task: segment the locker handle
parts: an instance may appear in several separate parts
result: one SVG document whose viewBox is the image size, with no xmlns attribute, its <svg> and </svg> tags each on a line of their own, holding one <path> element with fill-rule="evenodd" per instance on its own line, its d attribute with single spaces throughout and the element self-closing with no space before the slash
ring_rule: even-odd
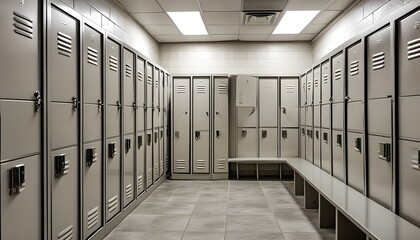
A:
<svg viewBox="0 0 420 240">
<path fill-rule="evenodd" d="M 318 141 L 319 139 L 319 131 L 318 129 L 315 133 L 315 136 Z"/>
<path fill-rule="evenodd" d="M 98 98 L 97 103 L 98 107 L 98 111 L 101 112 L 101 111 L 103 104 L 100 98 L 99 100 Z"/>
<path fill-rule="evenodd" d="M 119 111 L 121 109 L 121 105 L 120 101 L 117 101 L 116 104 Z"/>
<path fill-rule="evenodd" d="M 267 131 L 266 130 L 262 130 L 262 138 L 266 138 L 267 136 Z"/>
<path fill-rule="evenodd" d="M 323 133 L 323 141 L 326 143 L 328 143 L 328 133 Z"/>
<path fill-rule="evenodd" d="M 287 138 L 287 130 L 282 130 L 282 138 L 285 139 Z"/>
<path fill-rule="evenodd" d="M 110 158 L 114 158 L 116 156 L 117 152 L 117 150 L 115 142 L 111 142 L 113 143 L 109 143 L 108 146 L 108 157 Z"/>
<path fill-rule="evenodd" d="M 303 127 L 301 130 L 301 133 L 304 137 L 305 135 L 305 129 Z"/>
<path fill-rule="evenodd" d="M 218 111 L 216 111 L 216 115 L 219 115 L 221 113 Z"/>
<path fill-rule="evenodd" d="M 247 130 L 242 130 L 241 135 L 244 139 L 247 135 Z"/>
<path fill-rule="evenodd" d="M 178 140 L 180 136 L 180 132 L 179 131 L 175 131 L 175 136 Z"/>
<path fill-rule="evenodd" d="M 35 91 L 37 92 L 34 92 L 34 96 L 35 108 L 35 113 L 39 113 L 40 111 L 41 106 L 42 102 L 41 95 L 39 91 Z"/>
<path fill-rule="evenodd" d="M 68 165 L 68 161 L 67 163 L 66 158 L 67 153 L 63 153 L 65 154 L 61 154 L 54 157 L 54 161 L 55 165 L 54 164 L 55 173 L 55 177 L 57 178 L 61 177 L 66 174 L 68 173 L 65 171 L 69 169 L 65 166 Z"/>
<path fill-rule="evenodd" d="M 128 153 L 131 148 L 131 139 L 125 139 L 125 153 Z"/>
<path fill-rule="evenodd" d="M 151 142 L 151 138 L 152 138 L 151 134 L 147 134 L 147 145 L 150 146 Z"/>
<path fill-rule="evenodd" d="M 346 101 L 350 101 L 351 97 L 350 99 L 350 96 L 347 95 L 344 99 Z"/>
<path fill-rule="evenodd" d="M 72 101 L 73 111 L 77 111 L 78 110 L 78 106 L 80 102 L 78 101 L 76 97 L 72 97 Z"/>
<path fill-rule="evenodd" d="M 184 114 L 188 114 L 187 110 L 186 112 L 185 110 Z"/>
<path fill-rule="evenodd" d="M 378 158 L 387 162 L 390 162 L 391 160 L 391 144 L 389 143 L 379 143 L 378 156 Z"/>
<path fill-rule="evenodd" d="M 163 130 L 161 130 L 160 133 L 160 138 L 163 138 Z"/>
<path fill-rule="evenodd" d="M 26 184 L 25 173 L 25 164 L 21 164 L 14 167 L 12 167 L 9 171 L 9 195 L 16 195 L 20 193 L 24 190 Z"/>
<path fill-rule="evenodd" d="M 143 145 L 143 137 L 142 136 L 138 136 L 137 141 L 138 139 L 138 149 L 140 149 Z"/>
<path fill-rule="evenodd" d="M 354 147 L 355 151 L 360 152 L 361 152 L 361 139 L 360 137 L 356 137 L 355 139 L 354 137 L 354 145 L 355 143 Z"/>
<path fill-rule="evenodd" d="M 337 146 L 342 147 L 342 135 L 341 134 L 337 134 L 337 141 L 336 142 Z"/>
<path fill-rule="evenodd" d="M 157 143 L 158 137 L 158 132 L 154 132 L 154 143 Z"/>
<path fill-rule="evenodd" d="M 200 138 L 200 131 L 195 131 L 195 140 L 199 140 Z"/>
<path fill-rule="evenodd" d="M 88 167 L 91 167 L 92 164 L 97 161 L 97 156 L 96 149 L 95 147 L 91 147 L 91 148 L 86 149 L 86 163 Z"/>
<path fill-rule="evenodd" d="M 138 108 L 135 102 L 132 103 L 132 108 L 135 109 L 137 109 Z"/>
<path fill-rule="evenodd" d="M 281 107 L 283 114 L 286 114 L 286 107 Z"/>
<path fill-rule="evenodd" d="M 221 134 L 219 133 L 221 133 L 220 130 L 216 130 L 216 137 L 219 138 Z"/>
</svg>

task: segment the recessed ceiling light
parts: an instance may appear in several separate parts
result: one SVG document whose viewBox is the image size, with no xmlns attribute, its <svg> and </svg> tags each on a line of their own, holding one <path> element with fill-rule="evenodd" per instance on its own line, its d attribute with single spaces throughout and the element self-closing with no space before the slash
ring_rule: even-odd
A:
<svg viewBox="0 0 420 240">
<path fill-rule="evenodd" d="M 274 34 L 299 34 L 314 18 L 319 12 L 320 11 L 286 11 L 280 22 L 277 26 L 273 33 Z"/>
<path fill-rule="evenodd" d="M 208 34 L 201 16 L 200 12 L 196 11 L 190 11 L 188 12 L 167 12 L 170 17 L 177 27 L 181 32 L 184 35 L 208 35 Z"/>
</svg>

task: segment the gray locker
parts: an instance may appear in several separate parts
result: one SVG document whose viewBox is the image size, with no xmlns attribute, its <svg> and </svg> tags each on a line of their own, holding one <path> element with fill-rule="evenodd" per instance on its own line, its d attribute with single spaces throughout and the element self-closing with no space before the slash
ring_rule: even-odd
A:
<svg viewBox="0 0 420 240">
<path fill-rule="evenodd" d="M 159 126 L 159 109 L 160 107 L 159 102 L 159 98 L 160 80 L 160 71 L 159 69 L 155 67 L 154 69 L 153 82 L 153 128 L 155 128 Z"/>
<path fill-rule="evenodd" d="M 124 109 L 124 132 L 125 134 L 134 133 L 135 131 L 135 122 L 136 108 L 131 106 L 125 106 Z"/>
<path fill-rule="evenodd" d="M 320 64 L 313 69 L 313 103 L 314 105 L 318 105 L 321 104 L 321 73 Z"/>
<path fill-rule="evenodd" d="M 392 149 L 391 138 L 380 137 L 376 136 L 369 135 L 368 138 L 369 153 L 368 154 L 368 181 L 369 197 L 382 205 L 387 208 L 390 208 L 392 199 Z"/>
<path fill-rule="evenodd" d="M 108 138 L 113 137 L 120 136 L 121 120 L 120 111 L 121 113 L 120 107 L 116 106 L 109 106 L 108 104 L 106 113 L 107 117 L 106 126 L 107 136 Z"/>
<path fill-rule="evenodd" d="M 237 110 L 237 122 L 238 120 L 237 126 L 240 127 L 246 127 L 244 128 L 251 127 L 256 127 L 258 122 L 258 109 L 255 107 L 238 107 Z"/>
<path fill-rule="evenodd" d="M 50 129 L 52 129 L 51 133 L 51 144 L 52 149 L 56 149 L 70 146 L 78 144 L 78 112 L 74 108 L 72 104 L 64 103 L 52 103 L 50 109 L 50 116 L 51 122 Z"/>
<path fill-rule="evenodd" d="M 121 45 L 109 38 L 107 38 L 106 43 L 106 75 L 107 81 L 106 85 L 107 87 L 106 96 L 107 104 L 111 104 L 113 105 L 117 104 L 121 104 L 120 93 L 120 89 L 121 85 L 120 80 L 120 51 Z"/>
<path fill-rule="evenodd" d="M 347 172 L 348 184 L 355 189 L 362 193 L 364 192 L 364 161 L 363 157 L 365 153 L 364 146 L 363 136 L 361 133 L 347 132 Z"/>
<path fill-rule="evenodd" d="M 51 199 L 52 208 L 51 212 L 52 216 L 51 220 L 52 224 L 52 235 L 54 239 L 77 239 L 79 234 L 78 223 L 79 195 L 78 191 L 79 157 L 78 146 L 73 146 L 75 147 L 66 148 L 51 152 L 52 172 L 53 179 L 52 180 L 52 201 Z"/>
<path fill-rule="evenodd" d="M 306 82 L 306 74 L 302 74 L 300 78 L 300 107 L 305 107 L 307 103 L 307 99 Z"/>
<path fill-rule="evenodd" d="M 28 101 L 0 100 L 0 130 L 1 134 L 0 145 L 1 161 L 14 159 L 32 154 L 39 153 L 41 148 L 41 113 L 37 113 L 34 109 L 34 102 Z"/>
<path fill-rule="evenodd" d="M 321 64 L 321 85 L 322 85 L 321 89 L 321 93 L 322 97 L 321 98 L 322 104 L 326 104 L 330 102 L 331 96 L 331 78 L 330 61 L 328 60 Z"/>
<path fill-rule="evenodd" d="M 368 121 L 368 134 L 378 134 L 380 135 L 391 136 L 392 130 L 392 103 L 391 98 L 387 98 L 383 99 L 368 100 L 368 109 L 367 113 Z"/>
<path fill-rule="evenodd" d="M 146 183 L 146 177 L 144 176 L 148 175 L 145 172 L 145 157 L 146 139 L 145 132 L 142 131 L 137 133 L 137 137 L 136 141 L 137 145 L 136 157 L 137 177 L 137 195 L 139 195 L 144 192 Z"/>
<path fill-rule="evenodd" d="M 313 108 L 312 106 L 308 106 L 305 108 L 306 122 L 306 126 L 313 126 Z"/>
<path fill-rule="evenodd" d="M 317 128 L 321 127 L 321 107 L 319 104 L 318 106 L 314 106 L 314 127 L 319 127 Z"/>
<path fill-rule="evenodd" d="M 135 188 L 134 190 L 135 184 L 134 180 L 135 178 L 135 171 L 134 164 L 135 160 L 134 155 L 135 148 L 134 147 L 134 134 L 129 134 L 131 135 L 125 135 L 123 145 L 124 143 L 124 149 L 121 150 L 124 152 L 124 165 L 123 188 L 123 194 L 124 198 L 123 199 L 124 207 L 125 207 L 134 199 L 135 193 L 134 194 Z"/>
<path fill-rule="evenodd" d="M 259 127 L 277 127 L 278 122 L 277 118 L 278 116 L 277 112 L 278 106 L 274 103 L 278 103 L 278 83 L 277 78 L 263 78 L 259 80 Z"/>
<path fill-rule="evenodd" d="M 84 126 L 83 139 L 84 142 L 90 142 L 96 140 L 100 140 L 102 136 L 102 106 L 98 109 L 98 105 L 88 104 L 84 104 L 83 115 L 83 122 Z"/>
<path fill-rule="evenodd" d="M 82 164 L 84 177 L 83 181 L 83 210 L 84 208 L 83 217 L 83 235 L 85 239 L 102 226 L 102 169 L 103 165 L 102 150 L 102 141 L 98 141 L 90 143 L 85 143 L 83 149 L 83 166 Z"/>
<path fill-rule="evenodd" d="M 106 170 L 106 207 L 105 205 L 106 213 L 106 220 L 108 221 L 112 219 L 116 214 L 120 212 L 120 192 L 121 180 L 120 182 L 121 174 L 121 159 L 120 150 L 121 152 L 120 143 L 120 137 L 114 137 L 116 138 L 107 139 L 106 144 L 107 150 L 106 148 L 105 154 L 107 155 Z"/>
<path fill-rule="evenodd" d="M 193 103 L 192 101 L 193 107 L 193 131 L 200 131 L 204 130 L 208 131 L 210 126 L 210 116 L 209 118 L 210 112 L 210 77 L 194 77 L 193 80 Z"/>
<path fill-rule="evenodd" d="M 254 107 L 254 109 L 257 105 L 256 101 L 257 99 L 257 78 L 251 76 L 243 75 L 238 75 L 236 81 L 236 106 L 239 107 Z"/>
<path fill-rule="evenodd" d="M 173 100 L 174 101 L 173 106 L 174 111 L 173 114 L 173 120 L 174 124 L 173 129 L 174 133 L 173 144 L 173 148 L 174 156 L 173 154 L 174 173 L 189 173 L 190 167 L 190 160 L 189 155 L 190 147 L 190 113 L 189 109 L 190 105 L 190 78 L 173 78 L 173 89 L 174 93 Z"/>
<path fill-rule="evenodd" d="M 159 168 L 160 176 L 164 175 L 165 171 L 164 164 L 165 157 L 164 159 L 164 131 L 163 127 L 160 127 L 159 130 Z"/>
<path fill-rule="evenodd" d="M 298 157 L 299 155 L 298 146 L 299 142 L 298 139 L 299 129 L 291 129 L 283 128 L 281 131 L 281 157 Z"/>
<path fill-rule="evenodd" d="M 136 96 L 137 106 L 142 108 L 146 108 L 145 101 L 145 60 L 139 57 L 137 57 L 136 63 L 137 77 L 137 81 L 136 86 L 137 92 Z"/>
<path fill-rule="evenodd" d="M 159 156 L 159 129 L 154 129 L 153 132 L 153 144 L 152 142 L 153 148 L 153 182 L 156 182 L 160 177 Z"/>
<path fill-rule="evenodd" d="M 321 130 L 320 128 L 314 128 L 314 147 L 313 154 L 314 164 L 319 167 L 321 167 Z"/>
<path fill-rule="evenodd" d="M 305 155 L 306 157 L 304 158 L 310 162 L 313 162 L 313 146 L 314 142 L 313 137 L 314 137 L 313 128 L 311 127 L 307 127 L 306 130 L 306 141 L 305 146 L 306 148 Z"/>
<path fill-rule="evenodd" d="M 277 145 L 278 137 L 278 129 L 276 128 L 260 128 L 259 131 L 260 131 L 259 136 L 259 156 L 262 157 L 277 157 L 278 153 L 277 154 L 278 143 Z"/>
<path fill-rule="evenodd" d="M 228 173 L 228 149 L 229 127 L 229 117 L 228 106 L 229 98 L 228 94 L 229 92 L 228 77 L 214 77 L 213 81 L 214 105 L 214 114 L 213 143 L 213 159 L 214 157 L 213 166 L 213 173 Z"/>
<path fill-rule="evenodd" d="M 344 107 L 343 103 L 333 103 L 332 106 L 332 116 L 333 121 L 332 128 L 334 129 L 341 130 L 343 129 L 343 125 Z M 353 117 L 352 115 L 351 117 Z"/>
<path fill-rule="evenodd" d="M 302 126 L 306 126 L 306 108 L 304 107 L 302 108 L 300 108 L 300 124 L 298 125 Z"/>
<path fill-rule="evenodd" d="M 85 24 L 84 26 L 83 43 L 83 89 L 85 89 L 83 99 L 85 104 L 98 104 L 100 107 L 103 103 L 103 93 L 102 95 L 103 79 L 102 67 L 103 63 L 103 35 L 92 28 Z"/>
<path fill-rule="evenodd" d="M 414 140 L 420 140 L 420 130 L 418 126 L 418 122 L 419 122 L 417 117 L 412 115 L 417 115 L 418 108 L 420 101 L 420 96 L 414 96 L 410 97 L 400 97 L 399 100 L 399 137 Z"/>
<path fill-rule="evenodd" d="M 305 126 L 301 126 L 300 131 L 301 131 L 300 134 L 300 158 L 306 159 L 306 128 Z"/>
<path fill-rule="evenodd" d="M 326 105 L 321 105 L 321 124 L 322 128 L 330 128 L 331 126 L 331 104 L 324 104 Z"/>
<path fill-rule="evenodd" d="M 343 181 L 344 181 L 344 147 L 343 143 L 344 138 L 343 131 L 339 130 L 333 130 L 332 133 L 333 138 L 332 147 L 332 157 L 333 163 L 332 161 L 333 169 L 333 176 Z"/>
<path fill-rule="evenodd" d="M 299 123 L 298 118 L 298 114 L 299 108 L 297 107 L 281 107 L 281 127 L 288 128 L 294 128 L 298 127 Z M 305 116 L 304 114 L 301 119 L 306 121 Z"/>
<path fill-rule="evenodd" d="M 42 187 L 41 178 L 42 168 L 40 155 L 29 157 L 1 164 L 1 178 L 0 182 L 1 192 L 1 218 L 1 230 L 0 239 L 35 239 L 39 240 L 44 239 L 42 235 L 43 228 L 42 224 L 43 220 Z M 18 181 L 11 182 L 9 177 L 13 174 Z M 21 226 L 25 229 L 17 229 L 17 226 Z M 24 178 L 19 177 L 23 172 Z"/>
<path fill-rule="evenodd" d="M 127 106 L 131 106 L 135 105 L 135 89 L 134 85 L 135 81 L 135 67 L 134 63 L 135 59 L 135 55 L 129 50 L 125 48 L 123 48 L 123 64 L 124 70 L 123 74 L 124 84 L 124 105 Z"/>
<path fill-rule="evenodd" d="M 347 103 L 347 122 L 348 130 L 351 131 L 359 131 L 359 132 L 363 131 L 364 118 L 364 114 L 363 113 L 364 106 L 363 102 L 360 101 L 356 102 L 352 101 Z"/>
<path fill-rule="evenodd" d="M 210 146 L 210 137 L 209 132 L 208 130 L 202 131 L 204 130 L 195 130 L 193 134 L 193 168 L 193 173 L 210 173 L 209 166 L 210 151 L 209 153 Z"/>
<path fill-rule="evenodd" d="M 258 156 L 258 142 L 257 129 L 255 128 L 238 128 L 237 131 L 237 157 L 254 157 Z"/>
<path fill-rule="evenodd" d="M 417 184 L 420 179 L 420 172 L 419 157 L 420 145 L 418 142 L 414 142 L 401 140 L 399 142 L 400 149 L 399 154 L 399 197 L 399 205 L 398 207 L 400 216 L 404 218 L 414 224 L 418 226 L 420 225 L 420 212 L 418 207 L 418 199 L 420 199 L 420 192 Z"/>
<path fill-rule="evenodd" d="M 364 86 L 364 57 L 363 46 L 361 42 L 358 42 L 347 49 L 347 78 L 348 94 L 349 100 L 354 101 L 359 101 L 363 100 Z"/>
<path fill-rule="evenodd" d="M 298 93 L 298 78 L 282 78 L 280 87 L 281 91 L 280 111 L 281 117 L 281 127 L 284 128 L 294 127 L 298 127 L 298 117 L 299 113 L 298 102 L 299 98 Z"/>
<path fill-rule="evenodd" d="M 332 99 L 334 103 L 341 102 L 343 102 L 344 98 L 343 96 L 344 88 L 344 84 L 343 86 L 345 74 L 344 71 L 344 54 L 341 52 L 333 57 L 332 60 L 332 74 L 333 78 L 332 85 L 333 88 L 332 93 Z"/>
<path fill-rule="evenodd" d="M 154 68 L 152 64 L 148 63 L 147 62 L 147 66 L 146 70 L 147 74 L 146 91 L 146 97 L 145 99 L 147 108 L 146 111 L 146 129 L 151 131 L 153 122 L 152 123 L 152 118 L 153 110 L 152 112 L 153 106 L 153 70 Z"/>
<path fill-rule="evenodd" d="M 145 108 L 141 107 L 139 107 L 136 112 L 136 130 L 139 131 L 144 131 L 145 129 L 145 112 L 146 114 Z"/>
<path fill-rule="evenodd" d="M 328 129 L 321 128 L 321 165 L 322 169 L 329 173 L 331 173 L 331 137 L 330 130 Z"/>
<path fill-rule="evenodd" d="M 164 125 L 164 78 L 165 74 L 162 70 L 160 74 L 160 79 L 159 96 L 159 107 L 158 111 L 159 115 L 159 127 L 163 127 Z"/>
<path fill-rule="evenodd" d="M 314 89 L 313 88 L 313 73 L 311 69 L 306 75 L 306 105 L 308 105 L 312 106 L 313 104 L 313 93 Z"/>
<path fill-rule="evenodd" d="M 393 79 L 391 72 L 391 68 L 390 43 L 390 27 L 386 27 L 370 35 L 367 39 L 367 93 L 369 99 L 380 98 L 391 96 L 393 93 L 392 87 L 393 87 L 392 81 Z"/>
<path fill-rule="evenodd" d="M 146 145 L 146 164 L 147 182 L 147 187 L 150 187 L 153 183 L 153 140 L 153 134 L 152 130 L 148 130 L 146 133 L 146 137 L 145 141 Z"/>
</svg>

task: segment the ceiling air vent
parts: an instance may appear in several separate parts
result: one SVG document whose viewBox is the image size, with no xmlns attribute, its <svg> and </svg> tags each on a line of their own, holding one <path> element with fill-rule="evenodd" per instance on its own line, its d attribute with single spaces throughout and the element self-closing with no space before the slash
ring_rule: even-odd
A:
<svg viewBox="0 0 420 240">
<path fill-rule="evenodd" d="M 279 15 L 279 12 L 243 12 L 242 15 L 242 25 L 247 26 L 273 26 L 276 22 L 277 19 Z"/>
</svg>

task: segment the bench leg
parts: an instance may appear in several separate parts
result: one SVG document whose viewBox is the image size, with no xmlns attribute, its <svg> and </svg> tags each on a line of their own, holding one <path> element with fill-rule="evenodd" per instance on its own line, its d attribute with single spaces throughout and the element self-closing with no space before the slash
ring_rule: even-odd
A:
<svg viewBox="0 0 420 240">
<path fill-rule="evenodd" d="M 282 165 L 280 162 L 279 167 L 279 179 L 282 180 Z"/>
<path fill-rule="evenodd" d="M 259 166 L 257 162 L 256 164 L 256 177 L 258 181 L 259 179 Z"/>
<path fill-rule="evenodd" d="M 367 235 L 363 232 L 354 224 L 349 220 L 338 210 L 336 210 L 336 240 L 366 240 Z"/>
<path fill-rule="evenodd" d="M 239 164 L 240 163 L 236 162 L 236 172 L 237 180 L 239 180 Z"/>
<path fill-rule="evenodd" d="M 319 195 L 319 227 L 322 228 L 328 228 L 332 229 L 335 228 L 335 223 L 336 219 L 335 212 L 335 207 L 320 194 Z"/>
<path fill-rule="evenodd" d="M 294 188 L 295 194 L 296 196 L 300 196 L 304 195 L 304 180 L 295 170 L 294 175 Z"/>
<path fill-rule="evenodd" d="M 317 191 L 306 181 L 304 183 L 304 203 L 305 209 L 318 209 L 319 205 L 319 195 Z"/>
</svg>

